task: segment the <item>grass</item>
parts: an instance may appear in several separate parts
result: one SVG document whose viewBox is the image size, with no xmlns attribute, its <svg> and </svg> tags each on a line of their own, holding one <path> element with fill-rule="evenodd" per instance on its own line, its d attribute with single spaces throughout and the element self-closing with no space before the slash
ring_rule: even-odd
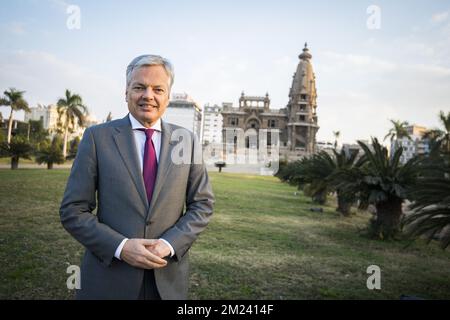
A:
<svg viewBox="0 0 450 320">
<path fill-rule="evenodd" d="M 363 231 L 370 217 L 367 213 L 358 213 L 349 218 L 344 218 L 336 214 L 333 207 L 325 205 L 323 213 L 308 211 L 313 206 L 307 197 L 294 194 L 295 188 L 281 183 L 274 177 L 250 176 L 214 172 L 210 174 L 216 198 L 215 214 L 210 224 L 191 249 L 191 278 L 190 298 L 195 299 L 397 299 L 402 295 L 410 295 L 430 299 L 450 299 L 450 253 L 442 250 L 434 242 L 427 246 L 421 239 L 406 247 L 406 241 L 395 241 L 385 242 L 367 239 Z M 72 299 L 74 293 L 66 288 L 67 277 L 66 268 L 73 263 L 78 266 L 84 249 L 64 231 L 59 222 L 58 209 L 69 171 L 61 170 L 24 169 L 13 171 L 0 169 L 0 258 L 3 263 L 0 273 L 0 299 Z M 367 290 L 367 267 L 374 264 L 381 268 L 381 290 Z"/>
</svg>

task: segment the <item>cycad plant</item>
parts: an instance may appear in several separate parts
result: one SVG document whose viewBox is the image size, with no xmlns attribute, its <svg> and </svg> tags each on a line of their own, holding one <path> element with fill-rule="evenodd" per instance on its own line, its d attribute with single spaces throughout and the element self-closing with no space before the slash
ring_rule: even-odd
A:
<svg viewBox="0 0 450 320">
<path fill-rule="evenodd" d="M 408 194 L 413 203 L 410 206 L 412 213 L 405 218 L 404 223 L 407 234 L 413 237 L 420 236 L 425 236 L 430 241 L 436 238 L 440 240 L 442 248 L 447 248 L 450 243 L 450 155 L 446 154 L 442 154 L 439 158 L 435 157 L 424 159 L 421 166 L 421 174 L 417 183 L 409 188 Z"/>
<path fill-rule="evenodd" d="M 305 160 L 300 167 L 300 169 L 297 173 L 295 179 L 299 182 L 303 182 L 303 184 L 307 184 L 307 192 L 311 195 L 313 202 L 322 205 L 326 203 L 328 194 L 333 191 L 329 178 L 335 169 L 333 159 L 324 151 L 322 151 Z"/>
<path fill-rule="evenodd" d="M 33 147 L 27 140 L 27 139 L 21 136 L 13 136 L 9 144 L 5 141 L 0 143 L 0 157 L 11 157 L 11 169 L 17 169 L 18 167 L 20 158 L 30 159 L 33 152 Z"/>
<path fill-rule="evenodd" d="M 330 191 L 328 184 L 327 178 L 333 171 L 331 164 L 327 163 L 327 159 L 316 154 L 310 157 L 305 157 L 287 165 L 280 174 L 282 180 L 286 181 L 304 191 L 305 195 L 310 196 L 315 204 L 325 204 L 327 200 L 327 196 Z"/>
<path fill-rule="evenodd" d="M 41 143 L 37 152 L 36 153 L 36 162 L 40 164 L 45 163 L 47 164 L 47 169 L 53 169 L 53 163 L 60 164 L 64 163 L 64 158 L 62 153 L 61 142 L 61 137 L 55 136 L 52 141 L 48 140 Z"/>
<path fill-rule="evenodd" d="M 374 218 L 371 220 L 369 228 L 371 235 L 381 238 L 391 238 L 395 236 L 399 230 L 401 218 L 403 214 L 402 207 L 403 202 L 407 195 L 406 188 L 415 183 L 418 173 L 418 158 L 413 158 L 403 165 L 399 162 L 403 149 L 399 147 L 394 153 L 392 157 L 389 157 L 387 149 L 379 143 L 377 139 L 373 137 L 372 142 L 372 148 L 359 140 L 358 143 L 364 152 L 363 156 L 360 160 L 360 165 L 347 169 L 341 170 L 335 178 L 340 180 L 338 187 L 357 196 L 362 205 L 374 204 L 376 211 Z"/>
<path fill-rule="evenodd" d="M 341 149 L 339 153 L 335 150 L 333 150 L 334 156 L 333 162 L 335 167 L 334 173 L 329 177 L 331 183 L 335 188 L 337 197 L 337 201 L 338 205 L 336 211 L 340 212 L 345 216 L 349 216 L 351 207 L 356 201 L 356 195 L 352 192 L 348 192 L 344 189 L 339 187 L 340 181 L 338 177 L 340 170 L 351 170 L 354 166 L 359 167 L 364 162 L 360 161 L 357 161 L 358 151 L 359 150 L 353 151 Z"/>
<path fill-rule="evenodd" d="M 326 202 L 326 198 L 328 191 L 326 184 L 325 179 L 332 171 L 321 171 L 317 168 L 324 164 L 316 162 L 315 164 L 312 157 L 304 157 L 298 160 L 279 167 L 281 168 L 276 175 L 283 181 L 295 186 L 304 191 L 305 195 L 311 196 L 315 203 L 323 204 Z"/>
<path fill-rule="evenodd" d="M 338 180 L 335 180 L 335 175 L 342 169 L 347 169 L 352 167 L 355 163 L 357 152 L 347 152 L 343 149 L 339 153 L 333 149 L 333 154 L 322 151 L 308 158 L 306 157 L 282 167 L 279 172 L 278 176 L 282 181 L 286 181 L 301 188 L 308 195 L 312 197 L 313 202 L 320 204 L 325 204 L 328 193 L 336 191 L 338 204 L 337 211 L 345 215 L 349 215 L 351 206 L 355 200 L 354 195 L 346 192 L 340 188 L 336 186 Z"/>
</svg>

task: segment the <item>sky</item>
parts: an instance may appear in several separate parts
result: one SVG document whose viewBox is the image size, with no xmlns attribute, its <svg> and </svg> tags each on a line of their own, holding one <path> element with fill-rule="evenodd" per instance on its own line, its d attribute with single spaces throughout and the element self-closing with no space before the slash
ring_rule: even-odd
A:
<svg viewBox="0 0 450 320">
<path fill-rule="evenodd" d="M 187 93 L 201 106 L 231 101 L 236 108 L 241 92 L 253 96 L 262 96 L 269 93 L 273 110 L 286 107 L 293 74 L 306 41 L 310 50 L 316 78 L 319 130 L 316 139 L 334 141 L 333 131 L 341 131 L 340 142 L 354 143 L 358 139 L 383 138 L 391 127 L 390 119 L 406 121 L 431 128 L 439 127 L 438 114 L 440 110 L 450 112 L 450 1 L 366 1 L 362 0 L 322 1 L 273 1 L 257 0 L 199 1 L 124 1 L 18 0 L 0 0 L 0 93 L 11 87 L 26 91 L 24 95 L 30 106 L 54 104 L 63 95 L 66 88 L 81 95 L 91 114 L 102 122 L 110 111 L 115 119 L 127 114 L 125 98 L 125 69 L 132 58 L 145 53 L 158 54 L 170 59 L 175 68 L 175 80 L 172 92 Z M 4 118 L 9 115 L 9 108 L 1 107 Z M 14 117 L 23 121 L 23 111 Z"/>
</svg>

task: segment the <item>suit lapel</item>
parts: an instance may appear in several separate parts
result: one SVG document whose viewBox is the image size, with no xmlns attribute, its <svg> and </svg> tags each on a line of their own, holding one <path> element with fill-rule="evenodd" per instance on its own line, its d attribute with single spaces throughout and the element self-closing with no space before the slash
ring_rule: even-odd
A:
<svg viewBox="0 0 450 320">
<path fill-rule="evenodd" d="M 116 145 L 124 163 L 127 168 L 130 175 L 133 181 L 140 196 L 146 207 L 148 207 L 148 202 L 145 190 L 145 187 L 140 168 L 140 164 L 137 153 L 132 128 L 127 114 L 126 118 L 121 119 L 120 126 L 115 127 L 115 131 L 113 135 Z M 144 216 L 144 213 L 141 214 Z"/>
<path fill-rule="evenodd" d="M 177 143 L 171 141 L 172 129 L 165 121 L 161 121 L 161 126 L 162 130 L 160 154 L 159 159 L 157 176 L 153 193 L 152 198 L 147 215 L 147 221 L 153 213 L 153 207 L 156 202 L 162 187 L 165 181 L 166 176 L 173 164 L 171 157 L 173 145 Z"/>
</svg>

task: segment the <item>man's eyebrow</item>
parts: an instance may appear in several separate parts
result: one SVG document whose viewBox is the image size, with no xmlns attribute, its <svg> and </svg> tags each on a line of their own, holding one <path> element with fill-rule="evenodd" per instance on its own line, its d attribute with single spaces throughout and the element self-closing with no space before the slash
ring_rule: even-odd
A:
<svg viewBox="0 0 450 320">
<path fill-rule="evenodd" d="M 143 83 L 139 81 L 134 81 L 132 82 L 131 82 L 130 86 L 134 87 L 139 86 L 145 87 L 149 87 L 149 86 L 153 88 L 162 89 L 167 89 L 168 87 L 168 85 L 163 84 L 165 83 L 159 84 L 149 84 Z"/>
</svg>

